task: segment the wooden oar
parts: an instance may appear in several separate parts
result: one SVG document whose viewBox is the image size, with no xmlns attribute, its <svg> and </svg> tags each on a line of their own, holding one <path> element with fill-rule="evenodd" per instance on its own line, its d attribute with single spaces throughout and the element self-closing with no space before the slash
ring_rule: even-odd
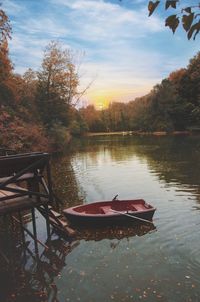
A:
<svg viewBox="0 0 200 302">
<path fill-rule="evenodd" d="M 120 211 L 115 211 L 117 210 L 110 209 L 112 212 L 121 214 L 122 215 L 135 219 L 139 220 L 143 222 L 149 223 L 153 225 L 154 223 L 151 221 L 141 218 L 137 217 L 138 216 L 131 215 L 127 213 L 124 213 Z"/>
</svg>

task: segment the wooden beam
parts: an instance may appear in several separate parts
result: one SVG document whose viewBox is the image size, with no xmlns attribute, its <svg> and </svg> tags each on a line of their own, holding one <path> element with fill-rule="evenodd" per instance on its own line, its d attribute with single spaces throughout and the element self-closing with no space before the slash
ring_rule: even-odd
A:
<svg viewBox="0 0 200 302">
<path fill-rule="evenodd" d="M 39 160 L 30 165 L 28 165 L 28 166 L 17 173 L 12 177 L 8 180 L 0 184 L 0 189 L 2 189 L 7 185 L 14 182 L 20 177 L 24 174 L 27 174 L 25 173 L 29 172 L 38 166 L 42 163 L 44 163 L 46 160 L 46 158 L 43 158 Z"/>
<path fill-rule="evenodd" d="M 23 226 L 22 226 L 25 232 L 27 232 L 28 235 L 33 239 L 35 239 L 33 235 L 28 229 Z M 38 239 L 36 237 L 37 242 L 46 249 L 48 250 L 49 249 L 48 246 L 43 243 Z M 13 215 L 13 219 L 20 224 L 20 221 L 14 216 Z"/>
<path fill-rule="evenodd" d="M 37 234 L 36 225 L 35 210 L 34 208 L 31 209 L 32 219 L 33 233 L 34 237 L 35 249 L 35 253 L 38 254 L 38 249 Z"/>
<path fill-rule="evenodd" d="M 49 241 L 51 237 L 50 227 L 49 212 L 48 205 L 44 205 L 44 208 L 46 213 L 45 214 L 47 231 L 47 237 Z"/>
</svg>

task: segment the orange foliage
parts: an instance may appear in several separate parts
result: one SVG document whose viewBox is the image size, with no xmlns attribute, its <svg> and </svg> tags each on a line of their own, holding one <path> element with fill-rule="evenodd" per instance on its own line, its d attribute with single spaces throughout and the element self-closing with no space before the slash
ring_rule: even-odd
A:
<svg viewBox="0 0 200 302">
<path fill-rule="evenodd" d="M 89 105 L 85 108 L 80 109 L 80 112 L 82 116 L 87 123 L 89 127 L 93 127 L 92 126 L 96 121 L 100 119 L 100 113 L 99 111 L 95 109 L 94 105 Z"/>
<path fill-rule="evenodd" d="M 50 150 L 50 145 L 49 141 L 41 127 L 37 125 L 29 123 L 24 122 L 17 117 L 13 117 L 7 112 L 3 109 L 0 116 L 0 145 L 4 147 L 22 151 L 46 151 Z"/>
<path fill-rule="evenodd" d="M 176 84 L 180 83 L 181 80 L 186 73 L 187 70 L 185 68 L 181 68 L 181 69 L 175 71 L 171 73 L 170 74 L 168 78 L 170 82 L 172 82 Z"/>
</svg>

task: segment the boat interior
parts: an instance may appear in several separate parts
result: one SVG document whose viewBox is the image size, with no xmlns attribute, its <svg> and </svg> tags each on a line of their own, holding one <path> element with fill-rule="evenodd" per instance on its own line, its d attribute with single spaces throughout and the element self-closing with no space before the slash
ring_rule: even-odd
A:
<svg viewBox="0 0 200 302">
<path fill-rule="evenodd" d="M 123 201 L 121 202 L 117 201 L 113 202 L 107 202 L 95 203 L 88 205 L 86 205 L 74 208 L 74 211 L 85 214 L 112 214 L 118 211 L 121 212 L 132 212 L 143 211 L 151 208 L 151 206 L 147 204 L 146 204 L 144 200 L 137 200 L 137 202 L 132 201 Z"/>
</svg>

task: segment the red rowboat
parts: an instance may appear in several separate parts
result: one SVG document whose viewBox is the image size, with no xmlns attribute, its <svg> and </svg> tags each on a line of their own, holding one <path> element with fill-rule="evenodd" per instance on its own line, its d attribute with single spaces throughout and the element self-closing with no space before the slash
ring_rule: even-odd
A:
<svg viewBox="0 0 200 302">
<path fill-rule="evenodd" d="M 104 226 L 108 224 L 114 224 L 136 222 L 143 222 L 152 223 L 152 218 L 156 209 L 152 205 L 148 204 L 142 199 L 135 200 L 121 200 L 103 201 L 97 202 L 81 205 L 76 206 L 65 209 L 63 212 L 67 219 L 73 224 L 83 225 L 86 224 L 92 224 L 96 225 L 103 224 Z"/>
</svg>

